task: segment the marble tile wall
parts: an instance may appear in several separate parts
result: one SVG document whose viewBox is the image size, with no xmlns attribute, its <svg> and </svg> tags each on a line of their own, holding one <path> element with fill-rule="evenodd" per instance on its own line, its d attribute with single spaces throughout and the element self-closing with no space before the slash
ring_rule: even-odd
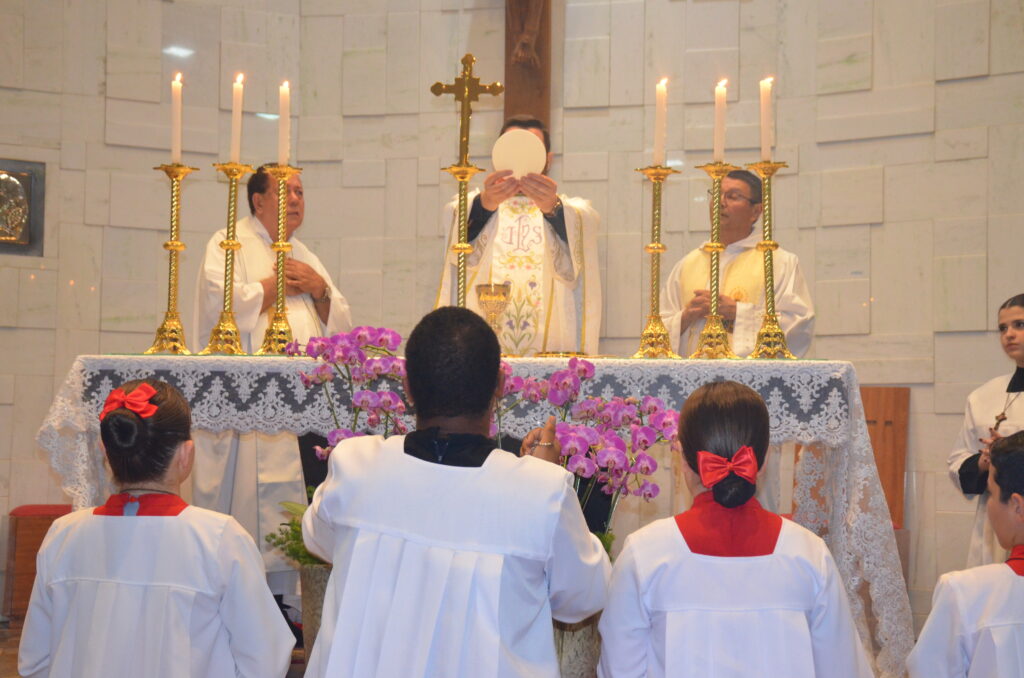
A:
<svg viewBox="0 0 1024 678">
<path fill-rule="evenodd" d="M 996 345 L 994 307 L 1020 289 L 1024 241 L 1019 236 L 1024 188 L 1024 12 L 1016 0 L 553 0 L 553 173 L 567 191 L 589 197 L 602 214 L 600 248 L 605 288 L 602 351 L 632 354 L 643 316 L 650 189 L 632 169 L 650 161 L 654 81 L 669 76 L 668 158 L 682 173 L 665 185 L 665 270 L 707 235 L 706 179 L 694 168 L 710 156 L 713 82 L 730 78 L 728 159 L 739 164 L 757 159 L 757 80 L 775 74 L 778 157 L 791 165 L 776 179 L 776 220 L 782 245 L 799 254 L 820 312 L 813 356 L 854 360 L 864 383 L 912 386 L 906 525 L 913 535 L 909 584 L 917 622 L 924 620 L 937 575 L 961 565 L 972 509 L 945 476 L 944 457 L 959 426 L 964 399 L 973 387 L 1010 367 Z M 455 157 L 457 134 L 453 102 L 429 94 L 429 84 L 454 77 L 462 53 L 474 51 L 483 80 L 502 79 L 504 4 L 499 0 L 190 0 L 107 0 L 101 10 L 59 0 L 0 0 L 0 156 L 47 163 L 46 240 L 42 258 L 0 256 L 0 401 L 0 516 L 15 504 L 64 500 L 33 435 L 74 356 L 86 352 L 137 352 L 148 345 L 164 304 L 166 181 L 150 168 L 167 159 L 168 79 L 178 70 L 185 74 L 185 161 L 203 170 L 186 180 L 183 204 L 183 317 L 190 318 L 195 269 L 204 243 L 223 221 L 224 186 L 209 166 L 228 150 L 230 81 L 237 70 L 247 71 L 244 159 L 261 163 L 275 154 L 276 123 L 258 115 L 276 112 L 276 84 L 287 77 L 293 83 L 293 145 L 307 186 L 308 212 L 303 232 L 350 300 L 357 322 L 390 324 L 404 333 L 433 302 L 446 237 L 440 210 L 455 190 L 451 178 L 438 170 Z M 477 104 L 471 139 L 474 160 L 484 166 L 502 116 L 500 98 L 486 97 Z M 171 45 L 193 51 L 187 58 L 163 51 Z"/>
</svg>

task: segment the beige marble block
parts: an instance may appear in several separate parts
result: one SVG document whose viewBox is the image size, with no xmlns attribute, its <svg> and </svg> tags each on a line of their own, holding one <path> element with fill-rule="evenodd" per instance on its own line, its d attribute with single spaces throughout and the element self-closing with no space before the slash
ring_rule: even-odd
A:
<svg viewBox="0 0 1024 678">
<path fill-rule="evenodd" d="M 112 0 L 106 4 L 106 95 L 110 97 L 157 103 L 170 96 L 169 85 L 161 82 L 161 28 L 162 4 L 141 0 Z"/>
<path fill-rule="evenodd" d="M 424 87 L 420 79 L 418 58 L 419 52 L 420 29 L 419 12 L 389 12 L 387 19 L 386 90 L 386 109 L 388 113 L 416 113 L 419 109 L 420 90 Z"/>
<path fill-rule="evenodd" d="M 934 261 L 934 330 L 939 331 L 956 331 L 985 330 L 990 312 L 979 300 L 985 298 L 987 283 L 987 261 L 984 255 L 937 256 Z"/>
<path fill-rule="evenodd" d="M 564 105 L 569 108 L 582 107 L 607 106 L 610 100 L 610 37 L 594 37 L 588 38 L 566 39 L 564 49 L 564 70 L 563 97 Z"/>
<path fill-rule="evenodd" d="M 959 160 L 986 157 L 988 153 L 988 127 L 974 127 L 973 128 L 942 130 L 937 130 L 935 136 L 935 161 Z"/>
<path fill-rule="evenodd" d="M 988 330 L 995 330 L 997 326 L 997 316 L 996 309 L 1007 299 L 1018 294 L 1024 293 L 1024 281 L 1021 276 L 1020 263 L 1024 258 L 1024 240 L 1019 236 L 1023 215 L 1019 213 L 988 217 L 987 255 L 988 259 Z"/>
<path fill-rule="evenodd" d="M 645 78 L 644 61 L 639 57 L 645 50 L 644 2 L 640 0 L 629 0 L 613 3 L 610 8 L 611 15 L 610 38 L 610 106 L 628 106 L 647 99 L 649 90 L 654 91 L 653 83 L 661 78 Z"/>
<path fill-rule="evenodd" d="M 896 87 L 931 81 L 934 77 L 935 22 L 923 18 L 931 15 L 934 10 L 934 0 L 902 0 L 898 2 L 874 2 L 873 79 L 874 86 L 882 88 Z"/>
<path fill-rule="evenodd" d="M 822 173 L 822 202 L 821 225 L 829 225 L 877 223 L 882 222 L 883 212 L 883 167 L 866 167 L 853 169 L 826 171 Z"/>
<path fill-rule="evenodd" d="M 411 238 L 417 235 L 417 204 L 416 200 L 418 167 L 416 158 L 391 158 L 386 162 L 385 211 L 386 216 L 384 232 L 385 237 Z"/>
<path fill-rule="evenodd" d="M 933 218 L 972 217 L 984 215 L 986 210 L 987 181 L 985 160 L 968 160 L 929 165 L 904 165 L 885 168 L 885 221 L 908 221 Z"/>
<path fill-rule="evenodd" d="M 990 5 L 989 0 L 976 0 L 936 6 L 934 10 L 935 22 L 935 76 L 938 81 L 984 75 L 989 73 L 989 47 Z"/>
<path fill-rule="evenodd" d="M 1021 48 L 1020 37 L 1024 30 L 1024 5 L 1014 0 L 991 0 L 990 5 L 991 16 L 990 27 L 990 73 L 997 74 L 1024 71 L 1024 52 Z"/>
<path fill-rule="evenodd" d="M 934 339 L 935 362 L 936 366 L 935 383 L 965 383 L 972 382 L 979 385 L 996 376 L 1010 372 L 1013 365 L 1004 354 L 994 332 L 976 331 L 964 331 L 962 332 L 936 333 Z M 995 317 L 995 307 L 989 312 Z"/>
<path fill-rule="evenodd" d="M 816 313 L 815 334 L 822 335 L 868 334 L 871 330 L 870 305 L 870 280 L 862 279 L 832 280 L 819 280 L 815 284 L 814 296 Z"/>
<path fill-rule="evenodd" d="M 57 270 L 39 269 L 21 269 L 20 274 L 20 283 L 18 289 L 18 303 L 17 326 L 24 328 L 56 328 L 57 310 L 57 294 L 58 274 Z"/>
<path fill-rule="evenodd" d="M 303 103 L 303 110 L 306 115 L 340 115 L 342 111 L 342 80 L 339 76 L 343 61 L 344 31 L 344 19 L 340 17 L 304 16 L 301 21 L 301 46 L 300 63 L 303 85 L 300 95 Z M 230 91 L 225 88 L 225 95 Z"/>
<path fill-rule="evenodd" d="M 872 33 L 848 35 L 819 39 L 817 45 L 817 92 L 823 94 L 870 89 L 872 84 Z"/>
<path fill-rule="evenodd" d="M 643 327 L 642 323 L 648 309 L 649 299 L 643 292 L 647 289 L 643 282 L 641 271 L 643 253 L 642 246 L 644 241 L 642 235 L 638 232 L 611 234 L 606 235 L 607 249 L 607 267 L 603 282 L 606 311 L 604 315 L 605 335 L 611 337 L 638 337 Z"/>
<path fill-rule="evenodd" d="M 871 233 L 872 333 L 929 333 L 933 327 L 933 293 L 932 223 L 927 221 L 893 223 L 871 229 Z"/>
<path fill-rule="evenodd" d="M 990 146 L 989 151 L 989 190 L 988 211 L 990 215 L 1015 214 L 1021 211 L 1019 198 L 1024 192 L 1024 135 L 1024 124 L 1014 124 L 989 127 Z"/>
</svg>

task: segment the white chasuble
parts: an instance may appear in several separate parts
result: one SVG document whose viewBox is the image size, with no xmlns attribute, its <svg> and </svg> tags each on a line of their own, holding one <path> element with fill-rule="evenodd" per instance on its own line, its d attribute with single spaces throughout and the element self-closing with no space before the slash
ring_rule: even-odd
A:
<svg viewBox="0 0 1024 678">
<path fill-rule="evenodd" d="M 37 573 L 22 635 L 19 657 L 19 675 L 55 678 L 222 678 L 230 676 L 253 678 L 283 678 L 289 667 L 294 639 L 267 588 L 262 562 L 250 536 L 230 517 L 188 505 L 177 515 L 144 514 L 147 499 L 166 499 L 167 495 L 143 495 L 135 506 L 142 506 L 137 515 L 96 515 L 93 508 L 77 511 L 54 521 L 37 556 Z"/>
<path fill-rule="evenodd" d="M 192 430 L 196 448 L 192 501 L 198 506 L 232 515 L 252 534 L 265 559 L 268 572 L 281 572 L 293 569 L 280 552 L 266 542 L 265 535 L 276 532 L 284 518 L 280 501 L 306 502 L 306 494 L 297 441 L 294 434 L 283 432 L 277 434 L 222 432 Z M 260 348 L 273 306 L 260 313 L 264 295 L 261 280 L 275 274 L 276 254 L 271 248 L 272 240 L 263 225 L 252 215 L 237 221 L 237 240 L 242 244 L 235 257 L 233 308 L 244 352 L 252 354 Z M 352 329 L 349 305 L 315 254 L 293 235 L 289 256 L 312 267 L 330 285 L 331 301 L 327 324 L 322 324 L 309 294 L 286 296 L 286 308 L 293 337 L 301 343 L 313 336 L 327 335 Z M 219 244 L 227 234 L 222 228 L 208 241 L 196 288 L 193 349 L 198 351 L 208 343 L 210 331 L 218 320 L 223 305 L 224 253 Z M 282 592 L 276 584 L 275 592 Z"/>
<path fill-rule="evenodd" d="M 908 657 L 907 664 L 910 678 L 1007 678 L 1024 676 L 1024 578 L 1003 562 L 944 574 L 935 588 L 931 610 L 914 649 Z"/>
<path fill-rule="evenodd" d="M 549 462 L 493 450 L 479 467 L 444 466 L 404 453 L 405 436 L 366 436 L 343 441 L 330 456 L 328 474 L 303 517 L 303 538 L 309 550 L 334 563 L 325 596 L 320 629 L 306 671 L 307 678 L 346 676 L 365 678 L 557 678 L 559 674 L 551 618 L 571 623 L 583 620 L 603 608 L 610 566 L 602 545 L 587 529 L 569 473 Z"/>
<path fill-rule="evenodd" d="M 598 350 L 602 303 L 597 243 L 599 217 L 586 200 L 561 196 L 568 242 L 560 239 L 531 199 L 521 195 L 504 201 L 484 226 L 479 236 L 472 243 L 474 251 L 467 256 L 467 283 L 466 306 L 486 318 L 479 305 L 475 287 L 479 284 L 511 282 L 510 300 L 501 319 L 499 337 L 503 353 L 525 357 L 540 352 L 577 352 L 596 354 Z M 457 203 L 452 202 L 445 209 L 445 223 L 450 225 L 448 248 L 436 305 L 455 305 L 457 301 L 457 256 L 450 251 L 458 236 Z M 478 192 L 473 192 L 467 201 L 470 205 Z"/>
<path fill-rule="evenodd" d="M 736 300 L 736 319 L 729 329 L 732 351 L 743 358 L 755 349 L 757 333 L 760 329 L 765 308 L 763 254 L 756 249 L 762 235 L 755 229 L 746 238 L 726 246 L 720 257 L 720 293 Z M 705 290 L 710 288 L 710 254 L 697 247 L 676 263 L 668 277 L 662 295 L 661 315 L 669 334 L 673 349 L 686 358 L 696 350 L 705 321 L 700 317 L 684 330 L 682 326 L 682 314 L 696 290 Z M 796 256 L 780 247 L 773 255 L 776 311 L 790 351 L 799 358 L 805 355 L 813 338 L 814 312 L 810 294 Z"/>
<path fill-rule="evenodd" d="M 959 477 L 959 469 L 965 460 L 981 451 L 982 447 L 981 438 L 991 438 L 989 429 L 995 425 L 997 415 L 1005 410 L 1007 418 L 999 427 L 999 434 L 1005 437 L 1024 429 L 1024 395 L 1016 396 L 1006 391 L 1012 374 L 1007 374 L 990 380 L 970 394 L 967 401 L 963 425 L 956 443 L 947 460 L 950 477 L 959 492 L 963 492 Z M 990 500 L 987 492 L 976 496 L 977 508 L 970 542 L 966 567 L 972 567 L 1002 562 L 1006 556 L 1006 551 L 999 544 L 987 516 L 986 502 Z"/>
</svg>

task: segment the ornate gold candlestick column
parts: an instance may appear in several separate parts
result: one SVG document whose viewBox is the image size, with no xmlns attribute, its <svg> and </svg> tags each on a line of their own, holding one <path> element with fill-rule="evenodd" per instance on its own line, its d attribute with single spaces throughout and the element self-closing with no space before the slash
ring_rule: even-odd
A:
<svg viewBox="0 0 1024 678">
<path fill-rule="evenodd" d="M 660 315 L 660 266 L 661 254 L 667 249 L 661 242 L 661 222 L 662 186 L 665 179 L 679 171 L 660 165 L 653 165 L 635 170 L 643 173 L 652 183 L 653 192 L 652 199 L 652 229 L 651 242 L 644 248 L 651 256 L 650 307 L 646 324 L 641 334 L 640 348 L 632 358 L 668 358 L 677 359 L 682 358 L 671 350 L 670 338 Z"/>
<path fill-rule="evenodd" d="M 286 226 L 288 191 L 287 182 L 291 177 L 300 173 L 302 169 L 285 165 L 272 165 L 267 167 L 268 173 L 277 180 L 278 198 L 278 226 L 277 239 L 272 246 L 272 250 L 276 252 L 276 293 L 275 306 L 260 349 L 255 354 L 260 355 L 283 355 L 286 344 L 292 340 L 292 332 L 287 318 L 284 270 L 286 255 L 293 247 L 286 240 Z"/>
<path fill-rule="evenodd" d="M 738 358 L 731 349 L 728 334 L 724 326 L 722 317 L 719 313 L 719 299 L 720 255 L 724 248 L 720 240 L 721 196 L 721 184 L 723 179 L 729 172 L 738 168 L 723 162 L 714 162 L 697 167 L 703 170 L 712 178 L 711 239 L 702 248 L 710 254 L 710 309 L 700 336 L 697 350 L 689 357 L 695 359 Z"/>
<path fill-rule="evenodd" d="M 245 353 L 241 345 L 239 333 L 233 312 L 233 277 L 235 253 L 242 246 L 236 239 L 237 197 L 239 179 L 247 173 L 253 172 L 253 168 L 245 164 L 231 162 L 214 164 L 215 168 L 225 174 L 229 181 L 229 189 L 227 223 L 225 239 L 219 245 L 225 252 L 225 265 L 223 307 L 217 324 L 212 328 L 208 344 L 198 355 L 220 354 L 241 355 Z"/>
<path fill-rule="evenodd" d="M 757 335 L 755 350 L 751 353 L 750 358 L 774 358 L 797 359 L 788 349 L 785 335 L 779 324 L 775 306 L 773 259 L 773 253 L 778 247 L 772 236 L 772 176 L 780 169 L 788 165 L 781 162 L 762 161 L 748 165 L 748 168 L 756 172 L 762 179 L 763 212 L 762 216 L 763 230 L 762 240 L 758 245 L 758 249 L 764 253 L 765 309 L 762 325 Z"/>
<path fill-rule="evenodd" d="M 144 354 L 169 353 L 183 355 L 190 355 L 186 343 L 178 309 L 178 289 L 179 283 L 178 260 L 179 253 L 185 249 L 184 243 L 179 240 L 180 228 L 180 210 L 181 182 L 184 177 L 199 169 L 178 163 L 160 165 L 154 169 L 164 172 L 171 181 L 170 226 L 169 240 L 162 245 L 169 253 L 168 301 L 164 319 L 157 331 L 154 343 Z"/>
<path fill-rule="evenodd" d="M 470 164 L 468 157 L 470 120 L 472 114 L 471 103 L 478 100 L 481 93 L 488 93 L 496 96 L 504 91 L 504 87 L 499 81 L 486 85 L 481 85 L 478 77 L 474 77 L 472 72 L 475 57 L 468 53 L 461 59 L 462 67 L 461 75 L 451 84 L 436 82 L 430 88 L 433 95 L 452 94 L 460 104 L 460 129 L 459 162 L 443 169 L 453 175 L 459 183 L 458 192 L 458 242 L 452 246 L 452 251 L 457 254 L 457 306 L 466 307 L 466 255 L 474 251 L 468 241 L 468 213 L 467 204 L 468 182 L 475 174 L 484 170 Z"/>
</svg>

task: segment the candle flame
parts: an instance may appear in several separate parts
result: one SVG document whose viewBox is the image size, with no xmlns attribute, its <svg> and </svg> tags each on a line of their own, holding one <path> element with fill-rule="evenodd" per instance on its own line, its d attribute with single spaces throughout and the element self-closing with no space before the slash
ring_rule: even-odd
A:
<svg viewBox="0 0 1024 678">
<path fill-rule="evenodd" d="M 762 82 L 760 83 L 765 83 L 772 84 L 774 80 L 773 76 L 769 76 L 760 81 Z"/>
<path fill-rule="evenodd" d="M 666 86 L 668 81 L 668 79 L 667 77 L 663 77 L 658 84 L 662 86 Z"/>
<path fill-rule="evenodd" d="M 727 86 L 728 81 L 727 79 L 723 79 L 718 82 L 717 87 L 723 88 Z"/>
<path fill-rule="evenodd" d="M 238 73 L 235 80 L 236 83 L 240 84 L 244 82 L 244 74 L 242 73 Z"/>
<path fill-rule="evenodd" d="M 182 73 L 180 72 L 178 72 L 175 77 L 175 82 L 182 82 Z"/>
<path fill-rule="evenodd" d="M 287 80 L 282 83 L 282 88 L 287 89 L 289 89 L 290 88 L 289 83 Z"/>
</svg>

